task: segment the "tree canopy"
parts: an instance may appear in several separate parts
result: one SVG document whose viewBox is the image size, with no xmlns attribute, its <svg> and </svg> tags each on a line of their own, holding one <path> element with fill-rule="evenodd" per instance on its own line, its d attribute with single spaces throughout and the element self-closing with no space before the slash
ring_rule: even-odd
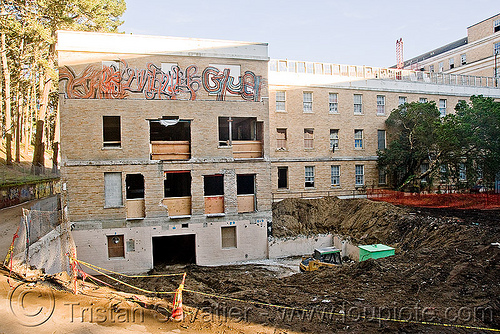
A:
<svg viewBox="0 0 500 334">
<path fill-rule="evenodd" d="M 34 142 L 35 150 L 33 164 L 40 164 L 39 158 L 43 159 L 43 145 L 49 151 L 54 149 L 53 143 L 57 125 L 57 88 L 58 80 L 55 47 L 57 30 L 74 30 L 108 32 L 115 32 L 122 23 L 119 19 L 126 9 L 125 0 L 5 0 L 0 2 L 1 65 L 0 104 L 0 111 L 2 123 L 2 135 L 7 147 L 7 163 L 9 163 L 10 149 L 10 140 L 14 139 L 16 151 L 15 158 L 19 162 L 20 145 L 23 141 L 26 149 Z"/>
<path fill-rule="evenodd" d="M 431 186 L 435 179 L 445 182 L 450 182 L 461 187 L 469 187 L 474 184 L 482 182 L 488 183 L 494 180 L 496 175 L 500 170 L 500 104 L 492 99 L 479 96 L 472 96 L 469 103 L 461 100 L 456 107 L 456 113 L 441 117 L 439 111 L 434 102 L 424 103 L 413 102 L 408 104 L 401 105 L 391 113 L 386 122 L 388 132 L 389 144 L 387 149 L 378 152 L 378 167 L 387 170 L 392 187 L 400 189 L 407 187 L 419 189 L 423 186 Z"/>
</svg>

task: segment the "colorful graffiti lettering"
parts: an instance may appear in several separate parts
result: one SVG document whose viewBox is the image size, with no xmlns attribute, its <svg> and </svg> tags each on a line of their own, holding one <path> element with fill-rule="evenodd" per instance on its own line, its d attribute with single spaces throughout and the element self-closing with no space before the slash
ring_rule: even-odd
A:
<svg viewBox="0 0 500 334">
<path fill-rule="evenodd" d="M 225 69 L 222 71 L 214 67 L 209 66 L 203 71 L 202 78 L 203 88 L 210 94 L 216 95 L 216 100 L 220 101 L 224 101 L 227 92 L 240 95 L 243 99 L 251 101 L 259 101 L 260 97 L 260 89 L 262 80 L 261 76 L 256 76 L 252 71 L 246 71 L 243 76 L 239 76 L 238 83 L 234 84 L 234 78 L 229 75 L 230 69 Z"/>
<path fill-rule="evenodd" d="M 60 81 L 66 81 L 65 93 L 69 99 L 122 99 L 127 97 L 131 93 L 144 93 L 145 98 L 149 100 L 156 99 L 177 99 L 196 100 L 196 94 L 201 84 L 196 65 L 189 65 L 184 72 L 177 66 L 173 66 L 166 74 L 158 67 L 150 62 L 147 66 L 147 69 L 142 70 L 130 68 L 127 63 L 122 61 L 120 64 L 121 70 L 115 66 L 107 66 L 103 65 L 101 69 L 97 69 L 91 65 L 86 68 L 79 76 L 69 67 L 62 67 L 59 72 Z"/>
<path fill-rule="evenodd" d="M 202 86 L 211 95 L 216 95 L 216 100 L 224 101 L 227 93 L 240 96 L 246 101 L 259 101 L 262 80 L 262 76 L 256 76 L 252 71 L 247 71 L 234 82 L 235 78 L 230 75 L 229 69 L 220 70 L 214 67 L 206 67 L 200 79 L 197 67 L 191 64 L 183 71 L 178 65 L 173 65 L 166 73 L 159 67 L 151 63 L 147 64 L 146 69 L 130 68 L 126 62 L 122 61 L 110 66 L 103 65 L 101 70 L 91 65 L 86 68 L 78 75 L 68 66 L 60 68 L 59 73 L 60 81 L 66 81 L 65 90 L 67 98 L 72 99 L 123 99 L 129 97 L 130 93 L 141 93 L 149 100 L 159 99 L 178 100 L 196 100 L 198 90 Z"/>
</svg>

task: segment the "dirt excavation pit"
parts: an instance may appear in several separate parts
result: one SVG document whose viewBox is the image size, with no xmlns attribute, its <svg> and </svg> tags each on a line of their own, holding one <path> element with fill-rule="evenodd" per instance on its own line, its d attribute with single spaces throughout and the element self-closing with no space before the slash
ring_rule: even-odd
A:
<svg viewBox="0 0 500 334">
<path fill-rule="evenodd" d="M 352 244 L 368 244 L 381 243 L 396 248 L 396 255 L 386 258 L 361 262 L 349 262 L 338 268 L 284 275 L 265 262 L 214 267 L 200 267 L 195 265 L 157 266 L 151 273 L 187 271 L 186 289 L 227 298 L 223 299 L 186 291 L 184 295 L 184 303 L 198 310 L 211 313 L 215 318 L 232 309 L 234 314 L 243 315 L 242 321 L 267 325 L 286 331 L 318 333 L 345 332 L 376 332 L 380 331 L 418 333 L 486 331 L 500 327 L 500 211 L 474 211 L 400 208 L 390 204 L 362 199 L 341 200 L 334 198 L 319 199 L 288 199 L 274 204 L 272 231 L 274 237 L 290 237 L 328 233 L 349 236 Z M 179 278 L 128 278 L 128 283 L 153 291 L 174 291 L 178 286 Z M 454 325 L 450 327 L 438 325 L 443 323 Z M 234 299 L 249 301 L 244 304 Z M 267 306 L 263 304 L 278 305 L 282 307 Z"/>
</svg>

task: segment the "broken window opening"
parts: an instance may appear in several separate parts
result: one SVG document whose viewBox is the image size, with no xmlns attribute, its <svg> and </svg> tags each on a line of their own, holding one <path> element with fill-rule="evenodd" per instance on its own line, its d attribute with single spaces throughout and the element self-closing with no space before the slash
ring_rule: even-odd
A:
<svg viewBox="0 0 500 334">
<path fill-rule="evenodd" d="M 281 189 L 287 189 L 288 187 L 288 167 L 278 167 L 278 188 Z"/>
<path fill-rule="evenodd" d="M 204 190 L 205 210 L 205 214 L 211 215 L 214 214 L 224 214 L 224 175 L 208 175 L 204 177 Z"/>
<path fill-rule="evenodd" d="M 190 144 L 191 140 L 190 125 L 191 125 L 189 120 L 180 120 L 177 118 L 171 118 L 163 117 L 162 119 L 156 120 L 150 120 L 151 160 L 186 160 L 190 159 Z"/>
<path fill-rule="evenodd" d="M 258 128 L 258 123 L 256 118 L 250 117 L 219 117 L 218 121 L 219 123 L 219 146 L 231 146 L 233 141 L 245 140 L 248 141 L 257 141 L 261 140 L 262 136 L 262 132 Z"/>
<path fill-rule="evenodd" d="M 127 174 L 126 177 L 126 199 L 144 199 L 144 176 L 141 174 Z"/>
<path fill-rule="evenodd" d="M 255 174 L 241 174 L 237 176 L 237 191 L 238 209 L 238 213 L 251 212 L 256 211 L 255 194 L 256 193 L 255 186 Z"/>
<path fill-rule="evenodd" d="M 164 195 L 165 197 L 162 202 L 167 209 L 168 215 L 172 217 L 187 216 L 191 215 L 191 173 L 188 171 L 177 171 L 173 172 L 165 172 L 164 189 Z"/>
<path fill-rule="evenodd" d="M 117 147 L 117 148 L 121 147 L 121 137 L 120 116 L 103 116 L 103 147 Z"/>
<path fill-rule="evenodd" d="M 185 235 L 153 237 L 152 239 L 153 249 L 153 262 L 154 266 L 163 265 L 196 263 L 196 236 L 193 234 L 187 234 Z"/>
</svg>

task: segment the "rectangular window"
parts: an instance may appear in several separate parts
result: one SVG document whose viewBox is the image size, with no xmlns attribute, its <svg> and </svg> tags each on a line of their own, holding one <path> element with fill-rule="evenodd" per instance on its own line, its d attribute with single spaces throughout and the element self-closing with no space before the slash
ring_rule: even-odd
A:
<svg viewBox="0 0 500 334">
<path fill-rule="evenodd" d="M 379 185 L 385 185 L 387 182 L 387 175 L 386 168 L 384 167 L 380 167 L 378 171 L 378 181 Z"/>
<path fill-rule="evenodd" d="M 307 62 L 306 65 L 306 73 L 311 74 L 315 73 L 314 72 L 314 64 L 309 62 Z"/>
<path fill-rule="evenodd" d="M 364 185 L 364 165 L 355 165 L 355 184 L 356 186 L 360 186 Z"/>
<path fill-rule="evenodd" d="M 282 129 L 277 129 L 277 150 L 286 150 L 287 148 L 287 129 L 280 128 Z"/>
<path fill-rule="evenodd" d="M 500 31 L 500 19 L 496 20 L 494 22 L 494 32 L 496 32 Z"/>
<path fill-rule="evenodd" d="M 378 140 L 378 150 L 382 150 L 386 149 L 386 131 L 384 130 L 377 130 Z"/>
<path fill-rule="evenodd" d="M 123 258 L 125 257 L 124 244 L 124 235 L 113 235 L 111 236 L 107 236 L 108 253 L 108 257 L 111 258 Z"/>
<path fill-rule="evenodd" d="M 459 166 L 459 181 L 465 181 L 467 180 L 466 171 L 466 167 L 464 163 L 460 163 Z"/>
<path fill-rule="evenodd" d="M 288 61 L 288 72 L 295 72 L 296 70 L 296 62 L 292 61 Z"/>
<path fill-rule="evenodd" d="M 382 95 L 378 95 L 377 98 L 377 115 L 385 115 L 385 96 Z"/>
<path fill-rule="evenodd" d="M 222 248 L 235 248 L 237 247 L 236 226 L 223 226 L 225 227 L 221 227 L 221 236 Z"/>
<path fill-rule="evenodd" d="M 442 117 L 446 116 L 446 105 L 447 100 L 445 99 L 440 99 L 439 102 L 439 108 L 440 116 Z"/>
<path fill-rule="evenodd" d="M 256 194 L 255 174 L 237 174 L 237 197 L 238 213 L 253 212 L 256 210 Z"/>
<path fill-rule="evenodd" d="M 179 197 L 187 197 L 191 196 L 191 173 L 188 171 L 173 171 L 165 173 L 164 186 L 164 198 Z"/>
<path fill-rule="evenodd" d="M 314 166 L 306 166 L 305 169 L 305 187 L 307 188 L 314 187 L 315 178 L 314 171 Z"/>
<path fill-rule="evenodd" d="M 297 65 L 297 72 L 300 73 L 305 73 L 306 69 L 305 67 L 305 63 L 303 62 L 298 62 Z"/>
<path fill-rule="evenodd" d="M 422 163 L 420 166 L 420 170 L 421 174 L 425 173 L 429 168 L 429 164 L 427 163 Z M 426 183 L 428 182 L 429 178 L 426 176 L 425 178 L 421 179 L 421 182 Z"/>
<path fill-rule="evenodd" d="M 121 147 L 121 135 L 120 116 L 103 116 L 103 147 Z"/>
<path fill-rule="evenodd" d="M 495 43 L 494 46 L 494 56 L 495 54 L 500 55 L 500 41 L 499 43 Z"/>
<path fill-rule="evenodd" d="M 312 113 L 313 111 L 312 107 L 313 99 L 312 92 L 303 92 L 303 112 L 308 113 Z"/>
<path fill-rule="evenodd" d="M 338 113 L 338 94 L 336 93 L 329 93 L 329 113 Z"/>
<path fill-rule="evenodd" d="M 282 60 L 278 61 L 278 71 L 281 72 L 286 72 L 287 70 L 287 62 Z"/>
<path fill-rule="evenodd" d="M 104 173 L 104 183 L 105 203 L 105 207 L 109 208 L 116 207 L 120 207 L 123 205 L 122 182 L 122 173 L 118 172 L 110 172 L 108 173 Z"/>
<path fill-rule="evenodd" d="M 287 189 L 288 187 L 288 167 L 278 167 L 278 189 Z"/>
<path fill-rule="evenodd" d="M 403 96 L 399 96 L 398 103 L 398 105 L 402 105 L 406 103 L 407 103 L 407 97 Z"/>
<path fill-rule="evenodd" d="M 362 114 L 363 110 L 362 109 L 362 95 L 360 94 L 354 94 L 354 114 Z"/>
<path fill-rule="evenodd" d="M 438 62 L 439 72 L 443 72 L 444 70 L 444 62 L 439 62 L 439 64 Z"/>
<path fill-rule="evenodd" d="M 338 187 L 340 186 L 340 165 L 332 165 L 331 168 L 331 186 Z"/>
<path fill-rule="evenodd" d="M 222 175 L 207 175 L 205 176 L 204 177 L 204 196 L 223 196 L 224 194 L 224 176 Z"/>
<path fill-rule="evenodd" d="M 305 128 L 307 129 L 304 129 L 304 148 L 307 149 L 313 149 L 314 147 L 314 129 L 309 128 Z"/>
<path fill-rule="evenodd" d="M 362 149 L 363 147 L 363 130 L 359 129 L 355 129 L 354 132 L 354 145 L 355 149 Z"/>
<path fill-rule="evenodd" d="M 434 65 L 429 65 L 429 72 L 434 72 Z"/>
<path fill-rule="evenodd" d="M 232 146 L 234 141 L 258 141 L 262 140 L 262 123 L 257 121 L 256 117 L 218 117 L 219 135 L 219 146 Z"/>
<path fill-rule="evenodd" d="M 337 129 L 330 129 L 330 150 L 338 149 L 339 147 L 339 130 Z"/>
<path fill-rule="evenodd" d="M 449 61 L 449 65 L 450 69 L 453 69 L 454 67 L 454 58 L 450 58 Z"/>
<path fill-rule="evenodd" d="M 286 111 L 286 95 L 285 91 L 276 91 L 276 111 Z"/>
<path fill-rule="evenodd" d="M 427 103 L 428 101 L 428 99 L 426 98 L 419 98 L 419 102 L 422 103 Z"/>
<path fill-rule="evenodd" d="M 467 61 L 466 54 L 461 54 L 461 65 L 463 65 L 467 64 Z"/>
</svg>

